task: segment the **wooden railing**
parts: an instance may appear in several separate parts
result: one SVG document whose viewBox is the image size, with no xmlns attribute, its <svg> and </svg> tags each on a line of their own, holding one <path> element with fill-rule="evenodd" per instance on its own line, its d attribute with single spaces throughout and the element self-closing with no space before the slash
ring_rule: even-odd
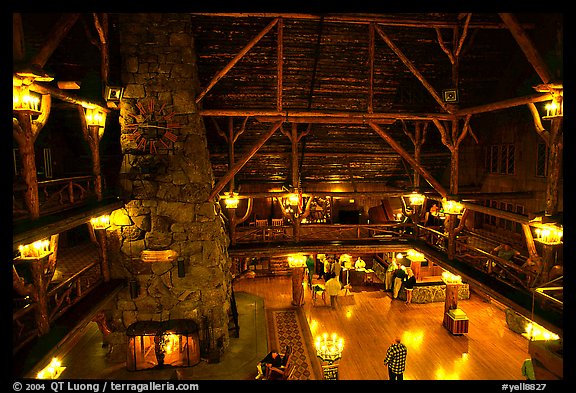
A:
<svg viewBox="0 0 576 393">
<path fill-rule="evenodd" d="M 456 259 L 466 262 L 470 266 L 487 274 L 491 274 L 504 281 L 527 288 L 534 282 L 536 275 L 521 268 L 526 261 L 526 257 L 521 255 L 516 257 L 509 261 L 501 258 L 481 248 L 468 244 L 469 240 L 473 237 L 483 237 L 466 230 L 461 235 L 456 238 Z M 447 235 L 431 228 L 418 225 L 418 237 L 431 246 L 441 251 L 446 251 L 448 239 Z M 493 249 L 499 243 L 491 243 L 489 249 Z M 488 243 L 493 242 L 495 240 L 483 238 Z"/>
<path fill-rule="evenodd" d="M 403 236 L 406 229 L 413 226 L 410 224 L 404 224 L 396 222 L 382 224 L 300 224 L 300 241 L 360 240 L 373 240 L 377 238 L 397 239 Z M 240 226 L 236 228 L 236 236 L 235 240 L 237 244 L 243 243 L 264 242 L 295 242 L 294 227 L 290 225 L 284 225 L 282 226 Z"/>
<path fill-rule="evenodd" d="M 40 216 L 45 216 L 76 207 L 96 198 L 96 194 L 94 188 L 95 180 L 95 176 L 77 176 L 74 177 L 43 181 L 38 182 L 38 193 L 40 208 Z M 24 195 L 26 188 L 24 184 L 16 183 L 13 187 L 13 221 L 29 218 L 30 213 L 27 208 Z"/>
<path fill-rule="evenodd" d="M 420 225 L 406 224 L 395 222 L 382 224 L 301 224 L 300 229 L 300 241 L 379 240 L 419 239 L 438 251 L 446 252 L 448 243 L 448 235 L 434 228 Z M 497 278 L 512 284 L 527 288 L 536 278 L 534 274 L 521 268 L 526 259 L 525 255 L 517 257 L 510 261 L 505 260 L 487 251 L 469 244 L 467 240 L 477 235 L 464 229 L 456 238 L 456 259 L 461 261 L 484 273 L 493 275 Z M 236 227 L 236 244 L 278 242 L 289 244 L 296 241 L 293 226 L 289 225 L 279 226 L 266 226 L 262 227 L 252 226 Z M 492 272 L 488 271 L 488 261 L 493 262 L 494 266 Z M 492 249 L 499 244 L 492 239 L 493 244 L 488 248 Z"/>
<path fill-rule="evenodd" d="M 48 292 L 49 321 L 53 322 L 71 307 L 82 299 L 103 281 L 99 261 L 95 261 L 74 274 L 64 281 L 55 285 Z M 13 352 L 15 353 L 23 346 L 37 336 L 38 332 L 36 327 L 35 314 L 36 304 L 31 302 L 24 298 L 20 298 L 15 301 L 13 316 Z"/>
</svg>

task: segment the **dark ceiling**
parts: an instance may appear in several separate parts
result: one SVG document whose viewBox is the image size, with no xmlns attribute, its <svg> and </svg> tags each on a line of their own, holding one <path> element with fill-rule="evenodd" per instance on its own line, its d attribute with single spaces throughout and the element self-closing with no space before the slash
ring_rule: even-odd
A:
<svg viewBox="0 0 576 393">
<path fill-rule="evenodd" d="M 497 13 L 462 14 L 456 13 L 413 13 L 409 14 L 286 14 L 282 15 L 254 14 L 191 14 L 191 31 L 194 37 L 200 92 L 206 93 L 199 102 L 200 110 L 220 115 L 204 117 L 215 180 L 222 178 L 229 171 L 228 144 L 219 133 L 227 133 L 232 122 L 235 132 L 246 127 L 234 145 L 236 160 L 246 154 L 280 117 L 273 114 L 285 116 L 282 128 L 287 134 L 295 123 L 299 134 L 307 132 L 298 143 L 299 177 L 303 188 L 329 183 L 366 184 L 405 187 L 411 184 L 413 169 L 364 119 L 377 114 L 385 114 L 377 124 L 408 153 L 414 154 L 414 144 L 404 131 L 403 126 L 413 134 L 417 123 L 427 123 L 427 135 L 422 148 L 421 164 L 433 177 L 446 184 L 450 160 L 449 149 L 440 142 L 440 132 L 430 120 L 437 115 L 441 120 L 447 113 L 445 108 L 469 108 L 533 94 L 533 86 L 542 83 L 508 28 Z M 86 37 L 95 33 L 90 13 L 82 16 L 44 67 L 60 80 L 81 80 L 83 86 L 76 94 L 90 99 L 100 87 L 100 67 L 98 50 Z M 257 184 L 290 185 L 292 177 L 290 161 L 291 143 L 284 133 L 277 131 L 235 176 L 235 186 L 250 188 Z M 561 73 L 561 50 L 562 14 L 514 14 L 516 18 L 544 60 L 554 72 Z M 27 53 L 33 53 L 61 14 L 22 14 Z M 260 33 L 261 37 L 209 90 L 210 82 Z M 441 96 L 444 90 L 457 88 L 458 103 L 446 106 L 434 99 L 431 90 Z M 111 80 L 119 80 L 119 64 L 116 56 L 112 56 Z M 279 42 L 282 50 L 281 95 L 278 95 L 278 62 Z M 311 112 L 321 115 L 307 121 L 300 116 L 287 118 L 290 114 Z M 111 52 L 116 38 L 115 15 L 111 13 Z M 480 127 L 482 117 L 490 114 L 472 116 L 471 125 Z M 451 62 L 449 53 L 459 52 L 457 66 Z M 489 130 L 475 129 L 480 137 Z M 457 38 L 465 35 L 460 46 Z M 328 115 L 338 120 L 326 121 Z"/>
</svg>

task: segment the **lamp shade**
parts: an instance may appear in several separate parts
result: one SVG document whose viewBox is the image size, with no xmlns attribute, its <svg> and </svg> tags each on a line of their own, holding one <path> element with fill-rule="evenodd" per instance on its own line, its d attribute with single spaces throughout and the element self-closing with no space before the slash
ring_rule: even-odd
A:
<svg viewBox="0 0 576 393">
<path fill-rule="evenodd" d="M 135 224 L 129 215 L 128 212 L 126 208 L 122 208 L 112 212 L 110 216 L 110 224 L 113 225 L 122 227 L 125 226 L 131 226 Z"/>
</svg>

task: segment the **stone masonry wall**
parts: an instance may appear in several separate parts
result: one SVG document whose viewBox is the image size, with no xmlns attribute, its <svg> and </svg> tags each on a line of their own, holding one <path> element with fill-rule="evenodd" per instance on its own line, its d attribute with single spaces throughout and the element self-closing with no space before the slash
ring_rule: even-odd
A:
<svg viewBox="0 0 576 393">
<path fill-rule="evenodd" d="M 112 278 L 124 278 L 135 285 L 132 297 L 128 286 L 118 294 L 109 316 L 114 331 L 107 340 L 119 347 L 126 344 L 125 329 L 136 321 L 151 320 L 163 321 L 176 318 L 192 319 L 201 327 L 200 338 L 211 337 L 201 343 L 201 349 L 222 352 L 229 344 L 228 326 L 231 294 L 231 263 L 227 250 L 229 242 L 219 204 L 207 199 L 214 184 L 203 121 L 197 113 L 195 94 L 198 88 L 193 38 L 189 19 L 186 14 L 122 14 L 119 18 L 122 64 L 122 82 L 125 87 L 124 96 L 120 105 L 121 143 L 124 156 L 121 172 L 121 188 L 127 202 L 126 208 L 135 225 L 122 228 L 118 242 L 120 248 L 117 258 L 111 258 Z M 142 261 L 140 255 L 143 250 L 171 250 L 176 251 L 184 266 L 184 276 L 178 275 L 178 260 L 151 263 Z M 176 135 L 173 144 L 158 126 L 171 126 L 169 135 Z M 156 151 L 151 152 L 150 143 L 152 139 Z M 115 348 L 118 356 L 122 357 L 122 349 Z M 140 131 L 147 139 L 144 143 L 139 135 Z"/>
</svg>

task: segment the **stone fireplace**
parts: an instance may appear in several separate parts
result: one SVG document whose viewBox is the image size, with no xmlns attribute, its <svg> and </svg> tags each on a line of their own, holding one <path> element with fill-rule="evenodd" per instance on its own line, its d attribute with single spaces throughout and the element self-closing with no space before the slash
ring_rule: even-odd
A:
<svg viewBox="0 0 576 393">
<path fill-rule="evenodd" d="M 128 215 L 134 225 L 120 227 L 110 244 L 113 249 L 110 258 L 112 277 L 126 280 L 127 286 L 118 294 L 107 312 L 112 331 L 105 339 L 112 349 L 110 357 L 119 361 L 128 359 L 127 366 L 134 370 L 162 364 L 160 350 L 168 345 L 176 345 L 180 351 L 177 358 L 164 352 L 163 364 L 193 365 L 202 357 L 218 358 L 228 345 L 231 302 L 231 263 L 227 249 L 229 241 L 219 202 L 207 199 L 214 185 L 203 120 L 197 113 L 195 98 L 198 83 L 195 68 L 194 44 L 187 14 L 126 14 L 119 15 L 119 33 L 121 37 L 122 80 L 125 88 L 120 108 L 121 143 L 123 158 L 119 181 L 126 207 L 115 213 Z M 177 321 L 180 325 L 173 337 L 159 332 L 170 330 Z"/>
<path fill-rule="evenodd" d="M 175 319 L 164 322 L 152 321 L 138 321 L 129 326 L 126 332 L 128 339 L 128 345 L 126 363 L 128 370 L 133 371 L 154 368 L 161 368 L 165 366 L 184 367 L 192 366 L 200 362 L 200 353 L 198 327 L 194 321 L 182 319 Z"/>
</svg>

